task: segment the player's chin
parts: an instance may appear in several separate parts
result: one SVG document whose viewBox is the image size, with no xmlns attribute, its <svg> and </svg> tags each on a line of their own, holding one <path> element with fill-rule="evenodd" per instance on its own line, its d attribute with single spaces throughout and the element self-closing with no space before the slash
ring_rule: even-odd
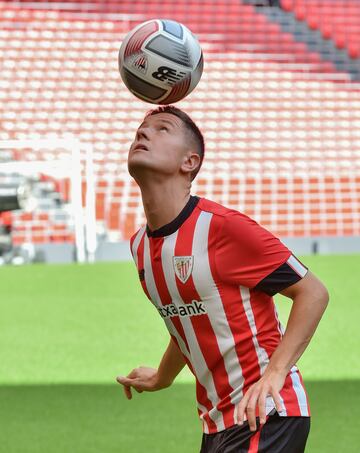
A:
<svg viewBox="0 0 360 453">
<path fill-rule="evenodd" d="M 146 158 L 146 156 L 134 155 L 128 158 L 128 171 L 130 175 L 134 178 L 138 177 L 144 173 L 145 172 L 153 167 L 152 162 L 149 162 Z"/>
</svg>

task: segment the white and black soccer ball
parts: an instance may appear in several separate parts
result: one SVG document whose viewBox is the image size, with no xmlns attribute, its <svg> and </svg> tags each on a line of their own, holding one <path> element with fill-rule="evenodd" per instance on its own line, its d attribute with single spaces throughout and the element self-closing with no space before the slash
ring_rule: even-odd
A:
<svg viewBox="0 0 360 453">
<path fill-rule="evenodd" d="M 201 47 L 197 39 L 186 26 L 173 20 L 155 19 L 140 24 L 127 34 L 121 46 L 119 53 L 119 70 L 123 81 L 127 87 L 134 95 L 143 100 L 155 104 L 169 104 L 177 102 L 189 94 L 197 85 L 201 77 L 203 69 L 203 56 Z"/>
</svg>

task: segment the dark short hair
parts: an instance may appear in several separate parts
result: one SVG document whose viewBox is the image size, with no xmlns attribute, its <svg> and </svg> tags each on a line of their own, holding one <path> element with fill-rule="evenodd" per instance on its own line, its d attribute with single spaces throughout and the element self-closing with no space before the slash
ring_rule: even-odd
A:
<svg viewBox="0 0 360 453">
<path fill-rule="evenodd" d="M 196 146 L 196 151 L 200 158 L 200 163 L 196 169 L 192 172 L 191 177 L 191 182 L 196 177 L 201 167 L 204 158 L 205 148 L 204 138 L 200 130 L 193 120 L 192 120 L 188 114 L 176 107 L 171 105 L 165 105 L 149 111 L 144 118 L 161 113 L 168 113 L 176 116 L 181 119 L 184 125 L 186 130 L 189 134 L 191 138 L 194 142 Z"/>
</svg>

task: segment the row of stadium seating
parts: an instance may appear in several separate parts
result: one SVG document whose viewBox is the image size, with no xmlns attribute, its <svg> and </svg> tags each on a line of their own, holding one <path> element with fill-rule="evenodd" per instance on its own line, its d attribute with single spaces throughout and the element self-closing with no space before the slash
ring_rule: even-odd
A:
<svg viewBox="0 0 360 453">
<path fill-rule="evenodd" d="M 199 195 L 214 199 L 229 206 L 246 212 L 280 236 L 355 235 L 359 230 L 359 214 L 360 178 L 338 177 L 280 177 L 276 176 L 269 178 L 259 176 L 251 178 L 245 177 L 240 182 L 238 178 L 229 179 L 224 173 L 223 177 L 199 179 L 195 186 L 195 190 Z M 129 211 L 136 220 L 136 198 L 133 197 L 135 209 Z M 129 232 L 134 228 L 134 224 Z"/>
<path fill-rule="evenodd" d="M 234 177 L 230 179 L 224 175 L 220 177 L 200 177 L 193 186 L 198 195 L 213 199 L 228 206 L 245 212 L 270 228 L 278 236 L 315 236 L 338 235 L 347 236 L 358 235 L 360 230 L 360 177 L 339 176 L 327 177 L 300 177 L 284 176 L 262 177 L 258 175 L 253 177 L 245 177 L 241 180 Z M 117 180 L 117 188 L 112 188 L 111 203 L 105 203 L 107 186 L 103 184 L 97 189 L 97 218 L 105 221 L 113 232 L 112 237 L 119 240 L 130 236 L 134 230 L 144 219 L 139 208 L 139 195 L 137 187 L 133 184 L 121 186 Z M 28 213 L 14 212 L 8 215 L 7 222 L 13 225 L 13 239 L 16 244 L 23 242 L 56 242 L 73 241 L 74 237 L 71 226 L 49 210 L 48 212 Z"/>
<path fill-rule="evenodd" d="M 223 15 L 217 11 L 215 2 L 211 4 L 212 11 L 207 15 L 197 2 L 198 14 L 190 17 L 186 13 L 185 2 L 181 1 L 176 3 L 176 7 L 172 12 L 171 17 L 187 24 L 193 31 L 197 33 L 206 50 L 218 53 L 222 51 L 250 51 L 254 53 L 274 53 L 276 60 L 280 58 L 285 61 L 307 64 L 316 63 L 316 71 L 331 72 L 335 69 L 333 64 L 329 61 L 323 61 L 316 52 L 311 52 L 307 46 L 303 43 L 295 41 L 293 34 L 281 31 L 281 24 L 268 20 L 265 14 L 260 14 L 250 5 L 245 5 L 237 0 L 233 0 L 226 5 L 226 9 Z M 101 33 L 103 43 L 109 45 L 109 40 L 113 40 L 111 33 L 119 32 L 119 36 L 132 25 L 145 19 L 163 15 L 163 7 L 162 2 L 155 1 L 151 3 L 156 9 L 156 14 L 149 14 L 146 8 L 142 17 L 131 13 L 133 6 L 119 3 L 117 8 L 127 8 L 129 15 L 127 19 L 122 16 L 109 16 L 113 20 L 93 20 L 96 15 L 80 16 L 81 20 L 74 13 L 54 11 L 25 9 L 26 10 L 3 10 L 5 25 L 3 32 L 6 37 L 7 32 L 6 28 L 13 29 L 16 22 L 17 36 L 12 29 L 12 37 L 19 37 L 15 46 L 21 47 L 25 42 L 25 48 L 31 47 L 33 43 L 37 49 L 45 50 L 46 48 L 59 53 L 64 49 L 68 50 L 76 46 L 86 50 L 88 45 L 95 49 L 97 45 L 85 38 L 83 28 Z M 238 10 L 231 13 L 231 4 Z M 54 45 L 49 48 L 51 37 Z M 60 33 L 57 37 L 52 33 Z M 28 5 L 35 5 L 32 3 L 24 3 Z M 30 21 L 31 27 L 26 25 Z"/>
<path fill-rule="evenodd" d="M 281 4 L 286 11 L 294 12 L 298 20 L 305 21 L 311 29 L 316 29 L 321 31 L 322 35 L 325 39 L 333 39 L 339 49 L 346 48 L 349 54 L 352 58 L 360 58 L 360 2 L 357 0 L 333 0 L 329 1 L 309 0 L 281 0 Z"/>
<path fill-rule="evenodd" d="M 91 14 L 114 14 L 128 16 L 129 20 L 136 20 L 136 16 L 140 16 L 141 20 L 157 17 L 170 17 L 186 24 L 198 34 L 203 33 L 208 35 L 225 34 L 227 43 L 234 41 L 239 43 L 243 33 L 246 29 L 250 35 L 254 32 L 263 33 L 278 40 L 278 30 L 275 25 L 267 23 L 262 14 L 254 15 L 254 10 L 251 4 L 246 4 L 246 0 L 228 0 L 216 1 L 206 0 L 201 2 L 193 0 L 183 1 L 146 0 L 135 1 L 112 1 L 94 0 L 82 2 L 74 2 L 70 0 L 59 2 L 55 0 L 45 3 L 46 8 L 56 8 L 49 12 L 45 10 L 31 11 L 31 8 L 37 8 L 45 2 L 28 1 L 19 2 L 28 9 L 22 10 L 21 16 L 23 20 L 41 20 L 44 15 L 55 17 L 56 9 L 73 12 L 79 12 Z M 279 0 L 285 11 L 293 12 L 298 20 L 306 22 L 311 29 L 320 30 L 325 39 L 333 39 L 339 49 L 346 49 L 352 58 L 360 58 L 360 3 L 356 0 L 320 0 Z M 109 20 L 98 23 L 94 27 L 112 28 L 115 24 Z M 80 21 L 68 27 L 75 30 L 84 26 Z M 5 17 L 10 20 L 15 14 L 11 11 L 7 11 Z"/>
<path fill-rule="evenodd" d="M 203 79 L 193 94 L 178 105 L 189 112 L 205 133 L 207 151 L 202 175 L 194 185 L 194 191 L 244 211 L 281 236 L 328 235 L 359 235 L 359 230 L 360 118 L 360 86 L 333 65 L 276 27 L 250 5 L 245 5 L 250 23 L 263 23 L 266 33 L 273 29 L 274 42 L 255 26 L 254 33 L 239 30 L 230 47 L 227 41 L 229 34 L 202 37 L 206 65 Z M 98 221 L 109 229 L 114 239 L 128 238 L 131 232 L 144 221 L 139 191 L 126 173 L 126 155 L 135 131 L 149 105 L 135 100 L 122 84 L 117 71 L 117 54 L 120 41 L 128 29 L 147 18 L 147 10 L 133 21 L 128 18 L 111 20 L 58 11 L 20 9 L 17 4 L 0 3 L 0 56 L 3 61 L 2 76 L 0 83 L 0 108 L 3 112 L 0 140 L 19 139 L 43 137 L 76 137 L 93 145 L 96 183 L 96 209 Z M 45 225 L 36 219 L 24 221 L 20 214 L 14 214 L 14 236 L 18 242 L 31 239 L 33 228 L 37 241 L 72 240 L 71 224 L 59 234 L 35 229 Z M 13 152 L 12 157 L 19 160 L 47 160 L 68 158 L 68 150 L 24 149 Z M 306 212 L 290 216 L 300 199 L 308 201 Z M 68 180 L 57 186 L 66 201 L 69 197 Z M 274 191 L 275 186 L 284 199 L 266 197 L 264 190 Z M 232 24 L 240 17 L 232 14 Z M 216 43 L 222 43 L 220 54 Z"/>
<path fill-rule="evenodd" d="M 67 0 L 59 2 L 58 0 L 51 0 L 46 2 L 39 0 L 23 0 L 15 3 L 20 4 L 23 9 L 28 8 L 54 10 L 99 14 L 110 13 L 121 14 L 125 16 L 135 15 L 148 16 L 151 18 L 157 17 L 172 18 L 176 20 L 179 13 L 188 20 L 194 17 L 197 19 L 202 15 L 209 19 L 214 25 L 217 21 L 216 18 L 226 16 L 230 21 L 240 17 L 246 19 L 251 13 L 253 8 L 240 0 L 200 0 L 182 0 L 174 2 L 174 0 L 139 0 L 135 1 L 127 0 L 95 0 L 79 1 Z M 12 0 L 7 1 L 12 4 Z"/>
</svg>

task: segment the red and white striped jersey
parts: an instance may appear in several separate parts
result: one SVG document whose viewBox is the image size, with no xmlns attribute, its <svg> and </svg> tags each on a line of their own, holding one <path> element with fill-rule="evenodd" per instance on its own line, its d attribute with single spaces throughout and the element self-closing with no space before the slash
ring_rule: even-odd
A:
<svg viewBox="0 0 360 453">
<path fill-rule="evenodd" d="M 175 220 L 152 233 L 146 226 L 139 230 L 131 239 L 131 251 L 138 270 L 143 290 L 161 315 L 171 336 L 180 349 L 189 367 L 196 379 L 196 391 L 199 413 L 205 433 L 218 432 L 236 424 L 235 406 L 250 386 L 259 380 L 282 337 L 283 332 L 272 297 L 276 293 L 295 283 L 306 275 L 307 270 L 277 238 L 246 215 L 208 200 L 191 197 L 183 210 Z M 309 408 L 306 394 L 298 368 L 294 366 L 288 375 L 281 393 L 284 409 L 281 416 L 309 416 Z M 273 400 L 269 397 L 266 404 L 267 414 L 275 407 Z"/>
</svg>

